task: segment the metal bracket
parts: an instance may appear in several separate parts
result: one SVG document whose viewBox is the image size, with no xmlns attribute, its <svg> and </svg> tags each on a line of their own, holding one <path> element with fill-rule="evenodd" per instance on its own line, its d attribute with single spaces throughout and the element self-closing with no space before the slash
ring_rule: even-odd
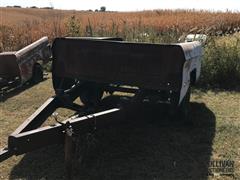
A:
<svg viewBox="0 0 240 180">
<path fill-rule="evenodd" d="M 67 121 L 65 125 L 66 128 L 64 132 L 65 134 L 64 146 L 65 160 L 65 165 L 67 177 L 68 179 L 72 179 L 72 164 L 74 153 L 74 148 L 73 129 L 69 121 Z"/>
</svg>

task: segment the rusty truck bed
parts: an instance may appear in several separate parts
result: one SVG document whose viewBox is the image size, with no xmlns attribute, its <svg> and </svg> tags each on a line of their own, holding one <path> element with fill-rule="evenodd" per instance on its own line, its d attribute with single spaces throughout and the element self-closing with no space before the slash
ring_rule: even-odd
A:
<svg viewBox="0 0 240 180">
<path fill-rule="evenodd" d="M 116 84 L 136 86 L 141 88 L 157 90 L 158 89 L 164 89 L 179 90 L 181 86 L 183 66 L 187 58 L 192 55 L 191 50 L 194 43 L 174 44 L 159 44 L 137 43 L 131 43 L 123 41 L 105 41 L 93 39 L 60 38 L 59 38 L 54 41 L 52 49 L 53 55 L 53 74 L 58 77 L 63 78 L 77 78 L 81 80 L 86 80 L 101 83 L 112 83 Z"/>
<path fill-rule="evenodd" d="M 22 83 L 26 82 L 27 81 L 31 78 L 32 74 L 32 69 L 34 64 L 36 60 L 46 60 L 49 55 L 48 54 L 44 54 L 45 52 L 47 53 L 47 51 L 40 51 L 40 50 L 45 48 L 48 44 L 48 37 L 44 37 L 18 51 L 12 52 L 6 52 L 0 53 L 0 78 L 5 81 L 11 80 L 12 79 L 16 77 L 19 77 Z"/>
</svg>

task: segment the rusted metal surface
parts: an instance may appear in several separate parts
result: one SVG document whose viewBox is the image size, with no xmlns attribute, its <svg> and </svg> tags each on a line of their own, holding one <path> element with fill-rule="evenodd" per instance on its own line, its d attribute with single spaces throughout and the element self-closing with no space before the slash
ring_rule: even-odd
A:
<svg viewBox="0 0 240 180">
<path fill-rule="evenodd" d="M 24 153 L 33 151 L 34 150 L 51 145 L 58 144 L 62 144 L 64 143 L 65 131 L 65 125 L 62 125 L 57 123 L 53 126 L 48 126 L 42 127 L 17 134 L 13 135 L 10 136 L 8 140 L 8 146 L 9 150 L 12 154 L 13 155 L 19 155 Z M 63 122 L 65 124 L 68 120 L 74 130 L 74 132 L 78 134 L 82 134 L 87 133 L 94 124 L 97 119 L 97 124 L 99 128 L 105 124 L 109 123 L 111 120 L 116 119 L 119 115 L 121 110 L 117 108 L 115 108 L 104 111 L 73 119 L 69 119 Z"/>
<path fill-rule="evenodd" d="M 66 176 L 68 180 L 72 179 L 72 164 L 74 157 L 73 158 L 74 152 L 74 145 L 75 147 L 74 143 L 73 132 L 74 134 L 73 129 L 70 123 L 71 122 L 67 122 L 66 124 L 66 128 L 64 134 L 65 132 L 64 144 L 64 148 L 65 162 Z"/>
<path fill-rule="evenodd" d="M 90 112 L 83 107 L 79 105 L 73 103 L 78 96 L 81 86 L 79 86 L 68 91 L 50 98 L 40 107 L 27 119 L 9 136 L 8 141 L 8 146 L 0 151 L 0 162 L 8 158 L 13 155 L 18 155 L 38 149 L 47 146 L 55 144 L 64 144 L 64 137 L 66 137 L 66 130 L 70 127 L 78 134 L 83 134 L 88 132 L 94 126 L 95 128 L 97 120 L 98 127 L 104 126 L 104 124 L 108 124 L 112 119 L 116 119 L 122 111 L 118 108 L 113 107 L 115 106 L 104 108 L 99 110 L 95 109 Z M 41 126 L 47 119 L 56 109 L 61 107 L 75 110 L 79 114 L 86 114 L 81 116 L 77 115 L 66 120 L 60 123 L 57 121 L 55 125 L 42 127 Z"/>
<path fill-rule="evenodd" d="M 49 59 L 51 54 L 50 50 L 48 46 L 48 38 L 46 37 L 44 37 L 35 42 L 16 52 L 17 62 L 18 65 L 20 70 L 20 74 L 22 82 L 23 83 L 31 79 L 33 71 L 33 67 L 34 65 L 38 60 L 42 60 L 44 64 L 45 63 L 48 62 Z"/>
<path fill-rule="evenodd" d="M 47 117 L 51 115 L 56 109 L 56 108 L 60 106 L 60 103 L 57 98 L 52 98 L 54 97 L 50 98 L 41 106 L 27 119 L 10 135 L 15 135 L 24 132 L 37 128 L 45 121 Z"/>
<path fill-rule="evenodd" d="M 123 39 L 122 38 L 114 37 L 65 37 L 65 39 L 73 39 L 78 40 L 78 39 L 93 40 L 97 40 L 112 41 L 123 41 Z"/>
<path fill-rule="evenodd" d="M 14 154 L 10 151 L 9 150 L 8 148 L 3 148 L 5 149 L 0 149 L 0 162 L 1 162 L 9 158 Z"/>
<path fill-rule="evenodd" d="M 65 157 L 69 170 L 71 166 L 73 147 L 72 131 L 77 134 L 82 134 L 90 132 L 94 128 L 102 128 L 109 124 L 120 122 L 123 123 L 122 115 L 126 106 L 116 103 L 98 104 L 91 106 L 75 104 L 74 101 L 85 91 L 89 92 L 89 89 L 84 89 L 85 86 L 84 81 L 91 81 L 100 84 L 102 89 L 109 92 L 117 91 L 133 93 L 135 96 L 129 98 L 129 104 L 133 102 L 138 102 L 145 100 L 157 99 L 157 102 L 167 102 L 171 105 L 178 105 L 180 97 L 184 98 L 187 90 L 189 93 L 190 74 L 196 67 L 200 67 L 200 62 L 199 58 L 202 53 L 200 45 L 198 42 L 185 43 L 181 44 L 165 44 L 127 43 L 118 38 L 56 38 L 52 46 L 53 60 L 53 80 L 59 78 L 60 85 L 66 81 L 67 88 L 55 88 L 55 96 L 49 99 L 34 113 L 27 119 L 8 137 L 8 147 L 0 151 L 0 162 L 8 158 L 13 155 L 18 155 L 32 151 L 44 147 L 55 144 L 65 144 Z M 23 72 L 21 68 L 24 63 L 29 59 L 39 58 L 42 54 L 38 54 L 37 44 L 35 44 L 13 54 L 17 57 L 11 57 L 19 63 L 19 73 Z M 56 121 L 55 125 L 42 127 L 41 126 L 56 109 L 61 107 L 75 111 L 75 115 L 62 122 Z M 45 44 L 45 38 L 38 42 Z M 98 86 L 92 86 L 96 87 L 96 91 Z"/>
<path fill-rule="evenodd" d="M 121 41 L 106 41 L 69 38 L 56 38 L 52 46 L 53 60 L 53 74 L 59 77 L 66 78 L 79 78 L 77 79 L 92 81 L 100 83 L 113 83 L 123 85 L 128 85 L 135 86 L 146 89 L 151 89 L 155 90 L 160 89 L 169 89 L 177 91 L 181 88 L 183 64 L 186 60 L 183 44 L 158 44 L 136 43 L 132 43 Z"/>
<path fill-rule="evenodd" d="M 20 76 L 20 70 L 17 61 L 17 59 L 15 53 L 17 52 L 3 52 L 5 53 L 0 53 L 0 77 L 3 79 L 9 79 L 13 78 L 17 76 Z"/>
<path fill-rule="evenodd" d="M 5 81 L 9 81 L 14 79 L 15 77 L 19 77 L 21 82 L 22 83 L 24 83 L 32 78 L 33 70 L 34 65 L 37 61 L 42 60 L 44 64 L 45 63 L 50 59 L 51 53 L 50 49 L 48 45 L 49 44 L 48 39 L 47 37 L 44 37 L 18 51 L 14 52 L 6 52 L 0 53 L 0 78 L 4 79 Z"/>
<path fill-rule="evenodd" d="M 186 60 L 190 60 L 196 58 L 196 57 L 200 57 L 202 54 L 202 50 L 200 42 L 195 41 L 195 42 L 182 43 L 178 44 L 182 47 L 185 57 Z"/>
</svg>

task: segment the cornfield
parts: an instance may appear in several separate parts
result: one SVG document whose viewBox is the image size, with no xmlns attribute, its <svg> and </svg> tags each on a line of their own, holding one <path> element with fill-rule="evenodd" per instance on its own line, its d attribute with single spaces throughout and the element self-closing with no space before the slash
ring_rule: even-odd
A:
<svg viewBox="0 0 240 180">
<path fill-rule="evenodd" d="M 102 12 L 80 11 L 50 10 L 44 9 L 0 8 L 1 21 L 0 26 L 0 51 L 16 50 L 29 43 L 45 35 L 46 35 L 52 39 L 57 36 L 119 36 L 128 40 L 132 40 L 165 42 L 174 41 L 183 35 L 190 33 L 203 33 L 213 35 L 231 34 L 237 31 L 240 31 L 240 17 L 238 13 L 228 12 L 213 12 L 205 11 L 183 10 L 177 10 L 173 11 L 169 10 L 162 10 L 135 12 Z M 167 35 L 169 38 L 162 38 Z"/>
<path fill-rule="evenodd" d="M 43 36 L 48 36 L 52 41 L 55 37 L 66 36 L 104 36 L 121 37 L 129 41 L 159 43 L 170 43 L 183 40 L 186 35 L 190 33 L 203 33 L 208 35 L 208 44 L 204 47 L 205 51 L 203 59 L 202 78 L 200 82 L 202 87 L 211 86 L 228 88 L 229 87 L 236 88 L 240 79 L 240 56 L 239 52 L 240 44 L 240 14 L 232 12 L 215 12 L 187 10 L 162 10 L 135 12 L 103 12 L 81 11 L 51 10 L 47 9 L 0 8 L 0 52 L 7 51 L 17 50 L 21 48 Z"/>
</svg>

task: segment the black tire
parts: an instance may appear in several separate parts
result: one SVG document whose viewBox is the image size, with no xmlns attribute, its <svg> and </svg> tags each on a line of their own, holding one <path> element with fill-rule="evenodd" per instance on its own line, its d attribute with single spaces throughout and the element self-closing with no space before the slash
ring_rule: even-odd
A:
<svg viewBox="0 0 240 180">
<path fill-rule="evenodd" d="M 82 90 L 80 95 L 80 99 L 83 104 L 87 106 L 95 106 L 100 103 L 101 100 L 104 92 L 102 88 L 97 84 L 92 82 L 85 82 L 82 86 Z"/>
<path fill-rule="evenodd" d="M 188 122 L 190 120 L 189 117 L 189 110 L 190 102 L 191 88 L 189 87 L 187 92 L 185 96 L 181 102 L 180 105 L 170 105 L 168 108 L 168 114 L 170 118 L 171 119 L 178 122 Z M 178 94 L 181 94 L 179 93 L 181 92 L 177 93 Z M 176 95 L 178 96 L 180 95 Z"/>
<path fill-rule="evenodd" d="M 35 64 L 33 69 L 33 73 L 31 81 L 33 84 L 36 84 L 42 81 L 43 81 L 43 72 L 42 68 L 40 64 Z"/>
<path fill-rule="evenodd" d="M 94 106 L 100 103 L 101 100 L 104 92 L 100 86 L 96 83 L 90 82 L 81 82 L 81 88 L 78 95 L 82 103 L 87 106 Z M 53 76 L 52 78 L 53 82 L 53 86 L 57 94 L 59 89 L 64 91 L 69 89 L 76 83 L 75 79 L 67 78 L 61 78 Z"/>
<path fill-rule="evenodd" d="M 179 119 L 180 118 L 181 121 L 186 122 L 190 122 L 189 114 L 190 102 L 191 91 L 191 87 L 189 87 L 187 92 L 181 103 L 177 108 L 176 115 Z"/>
<path fill-rule="evenodd" d="M 55 90 L 60 89 L 65 90 L 69 89 L 75 84 L 75 80 L 70 78 L 64 78 L 56 77 L 53 75 L 52 77 L 53 87 Z"/>
</svg>

